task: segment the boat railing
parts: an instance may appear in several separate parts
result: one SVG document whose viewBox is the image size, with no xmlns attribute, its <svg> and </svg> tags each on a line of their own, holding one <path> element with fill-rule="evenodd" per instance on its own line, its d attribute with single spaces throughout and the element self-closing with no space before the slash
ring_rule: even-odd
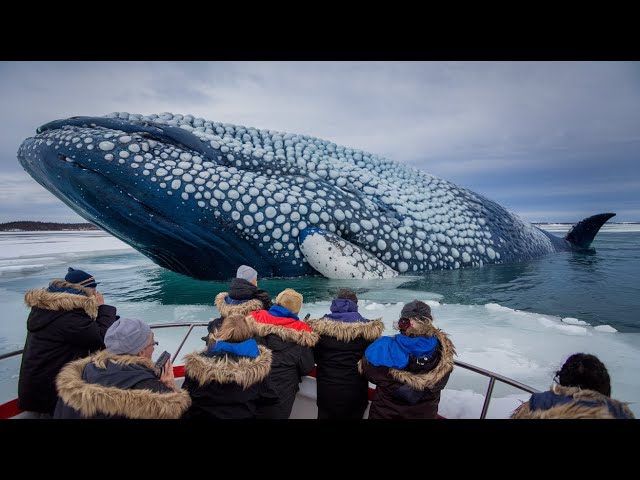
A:
<svg viewBox="0 0 640 480">
<path fill-rule="evenodd" d="M 458 360 L 454 360 L 455 365 L 471 371 L 489 378 L 489 382 L 482 409 L 480 419 L 485 419 L 496 381 L 498 381 L 514 387 L 529 393 L 539 393 L 539 390 L 501 375 Z"/>
<path fill-rule="evenodd" d="M 454 360 L 455 367 L 459 367 L 489 378 L 489 382 L 481 412 L 480 419 L 485 419 L 496 382 L 501 382 L 529 393 L 538 393 L 539 390 L 509 378 L 488 370 L 480 368 L 474 365 L 456 360 Z M 195 327 L 207 326 L 209 322 L 177 322 L 173 323 L 150 324 L 151 329 L 159 329 L 181 327 L 189 327 L 172 357 L 172 364 L 176 360 L 182 348 Z M 0 355 L 0 360 L 23 354 L 23 348 L 22 349 Z"/>
</svg>

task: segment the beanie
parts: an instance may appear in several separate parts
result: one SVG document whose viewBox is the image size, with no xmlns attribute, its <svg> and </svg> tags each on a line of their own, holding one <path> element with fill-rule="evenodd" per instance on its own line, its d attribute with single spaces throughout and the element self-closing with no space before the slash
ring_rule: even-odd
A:
<svg viewBox="0 0 640 480">
<path fill-rule="evenodd" d="M 252 280 L 257 280 L 257 276 L 258 274 L 256 270 L 246 265 L 241 265 L 237 271 L 236 278 L 240 278 L 250 282 L 254 281 Z"/>
<path fill-rule="evenodd" d="M 283 291 L 277 296 L 275 300 L 275 304 L 286 308 L 296 315 L 300 312 L 303 302 L 303 296 L 299 293 L 292 289 L 288 288 Z"/>
<path fill-rule="evenodd" d="M 343 288 L 339 289 L 336 295 L 336 299 L 346 299 L 350 300 L 356 304 L 358 303 L 357 295 L 356 294 L 353 290 L 346 288 Z"/>
<path fill-rule="evenodd" d="M 432 320 L 431 309 L 429 305 L 423 302 L 418 300 L 414 300 L 404 306 L 401 312 L 401 318 L 414 318 L 422 320 Z"/>
<path fill-rule="evenodd" d="M 80 285 L 83 287 L 95 288 L 98 284 L 95 280 L 93 276 L 86 272 L 81 270 L 74 269 L 69 266 L 68 271 L 65 277 L 65 281 L 71 283 Z"/>
<path fill-rule="evenodd" d="M 112 353 L 117 354 L 130 354 L 134 355 L 138 353 L 146 347 L 150 338 L 151 332 L 149 325 L 142 321 L 137 319 L 120 318 L 113 323 L 108 329 L 104 338 L 104 342 L 107 350 Z"/>
</svg>

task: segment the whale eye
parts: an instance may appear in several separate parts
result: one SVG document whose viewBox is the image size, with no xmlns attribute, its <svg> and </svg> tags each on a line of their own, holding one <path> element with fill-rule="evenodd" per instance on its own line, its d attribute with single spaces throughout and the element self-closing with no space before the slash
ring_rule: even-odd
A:
<svg viewBox="0 0 640 480">
<path fill-rule="evenodd" d="M 146 132 L 137 132 L 138 138 L 136 138 L 136 141 L 142 141 L 144 137 L 144 139 L 149 139 L 154 140 L 159 142 L 163 142 L 165 140 L 163 139 L 153 135 L 152 133 Z M 162 133 L 162 131 L 159 132 Z"/>
</svg>

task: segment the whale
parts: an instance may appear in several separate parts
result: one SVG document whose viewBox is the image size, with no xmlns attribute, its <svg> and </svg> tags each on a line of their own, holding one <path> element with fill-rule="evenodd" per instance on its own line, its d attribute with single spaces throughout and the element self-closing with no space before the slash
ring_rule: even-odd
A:
<svg viewBox="0 0 640 480">
<path fill-rule="evenodd" d="M 52 121 L 40 127 L 18 147 L 17 157 L 24 170 L 36 181 L 85 219 L 120 239 L 162 267 L 201 280 L 224 280 L 234 277 L 238 265 L 248 264 L 264 277 L 294 277 L 319 274 L 329 278 L 383 278 L 440 270 L 482 267 L 493 264 L 524 261 L 555 252 L 588 249 L 602 225 L 616 214 L 602 212 L 576 223 L 565 237 L 559 237 L 539 228 L 482 195 L 418 169 L 360 149 L 347 147 L 313 136 L 211 121 L 200 117 L 167 112 L 147 115 L 116 112 L 103 116 L 82 116 Z"/>
</svg>

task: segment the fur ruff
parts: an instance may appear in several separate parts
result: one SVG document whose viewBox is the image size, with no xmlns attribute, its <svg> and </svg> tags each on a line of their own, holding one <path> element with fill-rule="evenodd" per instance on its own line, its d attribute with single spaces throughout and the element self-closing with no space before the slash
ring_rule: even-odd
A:
<svg viewBox="0 0 640 480">
<path fill-rule="evenodd" d="M 96 384 L 91 384 L 82 379 L 82 374 L 86 366 L 92 362 L 99 368 L 104 368 L 108 360 L 120 365 L 135 364 L 154 369 L 154 362 L 144 357 L 129 355 L 115 355 L 104 350 L 94 355 L 68 363 L 60 372 L 56 379 L 56 385 L 59 397 L 68 405 L 77 410 L 86 418 L 92 418 L 98 413 L 114 416 L 122 416 L 133 419 L 179 419 L 192 403 L 188 392 L 183 390 L 175 392 L 160 393 L 144 389 L 131 389 L 127 390 L 115 387 L 108 387 Z"/>
</svg>

